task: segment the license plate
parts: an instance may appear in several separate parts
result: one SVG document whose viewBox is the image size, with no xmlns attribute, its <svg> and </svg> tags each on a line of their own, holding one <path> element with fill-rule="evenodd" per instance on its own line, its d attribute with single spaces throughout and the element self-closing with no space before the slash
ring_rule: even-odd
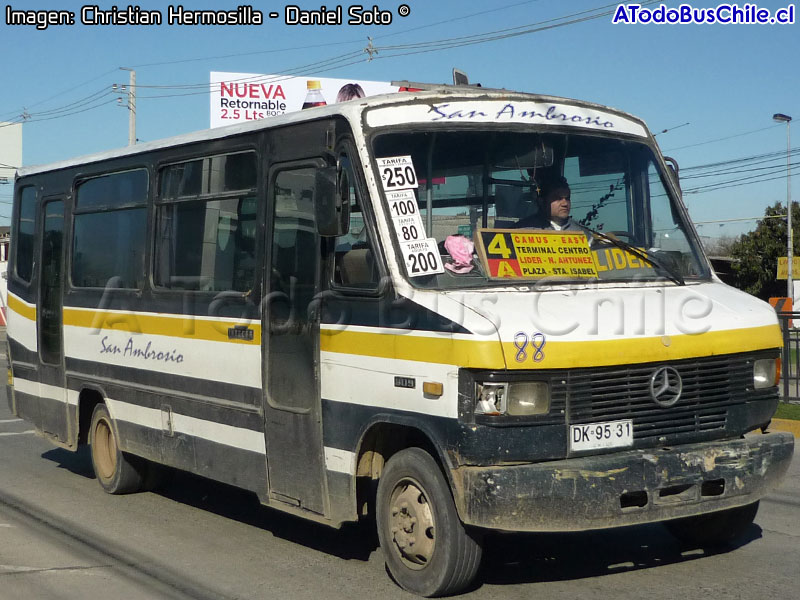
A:
<svg viewBox="0 0 800 600">
<path fill-rule="evenodd" d="M 622 420 L 570 426 L 570 450 L 575 451 L 628 447 L 633 445 L 633 428 L 632 419 Z"/>
</svg>

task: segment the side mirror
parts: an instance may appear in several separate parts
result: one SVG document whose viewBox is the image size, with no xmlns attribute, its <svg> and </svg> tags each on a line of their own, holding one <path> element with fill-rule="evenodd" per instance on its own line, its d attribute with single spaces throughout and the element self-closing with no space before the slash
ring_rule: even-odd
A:
<svg viewBox="0 0 800 600">
<path fill-rule="evenodd" d="M 672 173 L 675 182 L 679 190 L 681 189 L 679 175 L 679 166 L 677 160 L 671 157 L 664 156 L 664 160 L 666 161 L 669 168 Z"/>
<path fill-rule="evenodd" d="M 315 173 L 315 216 L 319 235 L 326 237 L 333 237 L 345 235 L 349 230 L 350 189 L 349 182 L 345 170 L 340 170 L 334 166 L 318 168 Z"/>
</svg>

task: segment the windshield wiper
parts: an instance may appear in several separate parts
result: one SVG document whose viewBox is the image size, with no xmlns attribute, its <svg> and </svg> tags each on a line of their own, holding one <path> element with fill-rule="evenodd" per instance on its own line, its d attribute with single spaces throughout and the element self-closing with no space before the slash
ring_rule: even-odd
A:
<svg viewBox="0 0 800 600">
<path fill-rule="evenodd" d="M 681 286 L 686 286 L 684 278 L 679 272 L 659 259 L 653 257 L 650 253 L 621 240 L 617 238 L 582 225 L 582 227 L 594 235 L 631 254 L 657 268 L 663 271 L 668 278 L 675 283 Z"/>
</svg>

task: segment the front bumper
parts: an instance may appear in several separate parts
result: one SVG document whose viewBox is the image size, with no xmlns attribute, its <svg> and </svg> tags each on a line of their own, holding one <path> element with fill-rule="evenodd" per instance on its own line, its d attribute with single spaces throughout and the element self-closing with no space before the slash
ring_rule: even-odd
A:
<svg viewBox="0 0 800 600">
<path fill-rule="evenodd" d="M 532 464 L 482 467 L 460 467 L 453 470 L 455 499 L 462 520 L 468 525 L 506 531 L 571 531 L 606 528 L 660 521 L 735 507 L 755 502 L 779 485 L 790 464 L 795 441 L 791 434 L 779 432 L 733 440 L 707 442 L 674 447 L 624 451 L 611 454 Z"/>
</svg>

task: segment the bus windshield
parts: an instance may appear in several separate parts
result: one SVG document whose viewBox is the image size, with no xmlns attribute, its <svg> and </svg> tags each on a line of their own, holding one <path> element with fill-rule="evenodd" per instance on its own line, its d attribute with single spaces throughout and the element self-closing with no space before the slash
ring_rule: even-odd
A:
<svg viewBox="0 0 800 600">
<path fill-rule="evenodd" d="M 378 166 L 397 161 L 412 165 L 418 181 L 416 189 L 402 193 L 415 195 L 422 228 L 432 250 L 434 239 L 442 265 L 438 273 L 420 272 L 403 256 L 411 284 L 425 288 L 444 289 L 558 282 L 673 280 L 681 283 L 710 277 L 693 235 L 667 185 L 666 179 L 652 150 L 644 143 L 600 136 L 512 131 L 463 129 L 447 131 L 410 131 L 378 133 L 371 142 Z M 585 268 L 556 271 L 561 275 L 553 277 L 553 270 L 532 270 L 528 276 L 514 271 L 523 259 L 542 262 L 540 258 L 515 256 L 523 252 L 555 253 L 555 250 L 514 248 L 515 232 L 551 230 L 561 227 L 585 237 Z M 481 246 L 479 230 L 506 231 L 507 243 L 501 240 L 500 259 L 512 257 L 504 272 L 497 273 L 485 244 L 473 251 L 471 260 L 463 258 L 473 242 Z M 560 219 L 554 216 L 548 194 L 556 181 L 562 189 L 558 194 L 569 197 L 566 210 L 562 199 Z M 397 221 L 383 172 L 384 202 L 394 221 L 397 245 L 404 252 L 402 229 Z M 578 259 L 543 256 L 551 263 Z M 570 217 L 563 219 L 565 209 Z"/>
</svg>

